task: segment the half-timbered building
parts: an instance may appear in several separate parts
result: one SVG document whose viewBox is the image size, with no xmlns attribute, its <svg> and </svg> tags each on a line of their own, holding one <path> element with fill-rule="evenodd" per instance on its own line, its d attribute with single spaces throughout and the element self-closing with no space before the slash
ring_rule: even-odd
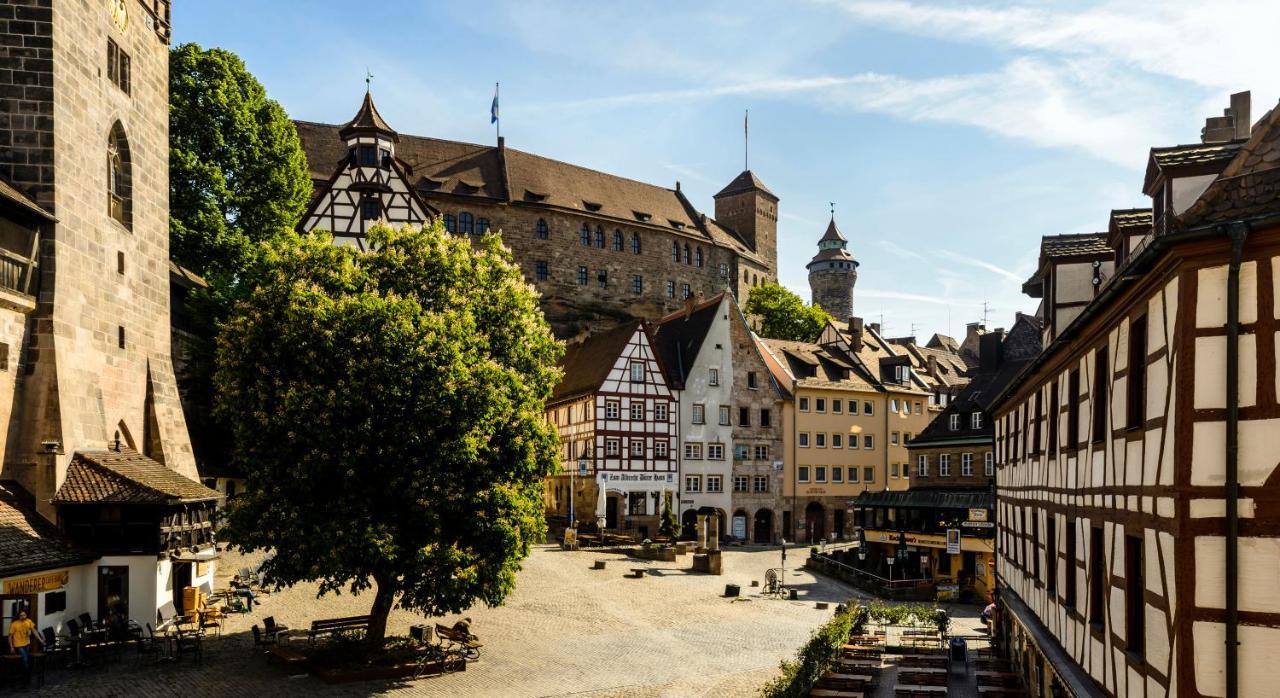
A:
<svg viewBox="0 0 1280 698">
<path fill-rule="evenodd" d="M 528 280 L 542 293 L 542 307 L 558 337 L 573 339 L 630 318 L 656 319 L 682 308 L 686 297 L 712 296 L 728 288 L 740 299 L 753 287 L 776 280 L 778 199 L 751 170 L 743 171 L 714 196 L 714 216 L 697 211 L 679 184 L 668 189 L 509 148 L 501 137 L 494 147 L 398 133 L 379 115 L 368 92 L 356 117 L 344 125 L 295 122 L 313 182 L 313 199 L 299 226 L 301 230 L 330 229 L 339 243 L 363 246 L 363 233 L 379 219 L 396 227 L 439 217 L 451 233 L 477 238 L 490 230 L 499 231 Z"/>
<path fill-rule="evenodd" d="M 1152 150 L 1145 191 L 1153 197 L 1151 228 L 1132 243 L 1085 303 L 1054 324 L 1050 291 L 1042 293 L 1049 346 L 995 399 L 997 465 L 998 579 L 1005 620 L 1001 632 L 1034 695 L 1235 696 L 1276 695 L 1271 659 L 1280 651 L 1280 609 L 1274 575 L 1280 565 L 1280 499 L 1277 495 L 1276 433 L 1280 423 L 1276 368 L 1280 283 L 1280 111 L 1274 108 L 1250 130 L 1247 95 L 1235 95 L 1225 116 L 1207 120 L 1203 143 Z"/>
<path fill-rule="evenodd" d="M 546 405 L 546 416 L 556 426 L 562 445 L 562 472 L 551 477 L 546 489 L 547 515 L 592 528 L 603 517 L 605 529 L 634 531 L 640 538 L 656 535 L 662 508 L 677 495 L 678 460 L 675 451 L 678 441 L 678 404 L 652 342 L 649 325 L 642 321 L 631 321 L 568 346 L 561 363 L 565 376 Z"/>
</svg>

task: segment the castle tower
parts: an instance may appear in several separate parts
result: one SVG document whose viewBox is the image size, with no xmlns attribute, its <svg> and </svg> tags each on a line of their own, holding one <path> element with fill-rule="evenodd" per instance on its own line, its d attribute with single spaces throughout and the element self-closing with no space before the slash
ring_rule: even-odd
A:
<svg viewBox="0 0 1280 698">
<path fill-rule="evenodd" d="M 752 171 L 746 169 L 714 196 L 716 221 L 726 225 L 741 236 L 767 265 L 767 275 L 769 282 L 777 279 L 777 235 L 778 197 L 768 190 Z"/>
<path fill-rule="evenodd" d="M 366 91 L 361 107 L 353 119 L 339 130 L 339 136 L 347 143 L 351 165 L 369 167 L 388 166 L 391 158 L 395 157 L 395 145 L 399 139 L 398 135 L 381 116 L 377 110 L 370 92 Z"/>
<path fill-rule="evenodd" d="M 848 242 L 836 226 L 833 213 L 832 218 L 824 234 L 818 243 L 819 251 L 807 265 L 812 293 L 812 302 L 820 306 L 841 323 L 847 322 L 853 315 L 853 293 L 857 278 L 858 263 L 846 249 Z"/>
</svg>

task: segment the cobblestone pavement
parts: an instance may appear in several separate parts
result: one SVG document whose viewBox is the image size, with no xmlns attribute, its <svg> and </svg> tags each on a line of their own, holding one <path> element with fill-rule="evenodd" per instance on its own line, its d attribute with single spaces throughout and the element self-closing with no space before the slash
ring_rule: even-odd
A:
<svg viewBox="0 0 1280 698">
<path fill-rule="evenodd" d="M 731 549 L 724 551 L 724 576 L 691 573 L 687 555 L 674 563 L 639 561 L 618 555 L 561 551 L 551 546 L 539 546 L 526 561 L 514 591 L 502 607 L 471 609 L 472 627 L 485 644 L 482 658 L 460 673 L 410 682 L 370 682 L 334 687 L 308 676 L 289 678 L 287 668 L 269 664 L 253 650 L 249 628 L 269 615 L 288 627 L 305 629 L 313 619 L 366 614 L 373 597 L 345 594 L 315 599 L 316 585 L 301 585 L 265 596 L 253 614 L 231 616 L 221 636 L 207 639 L 204 664 L 138 665 L 129 657 L 106 667 L 75 671 L 51 671 L 42 696 L 151 696 L 368 695 L 395 694 L 435 696 L 584 696 L 619 698 L 638 696 L 751 696 L 776 673 L 780 660 L 791 657 L 816 627 L 831 616 L 835 604 L 861 594 L 837 581 L 793 569 L 786 580 L 799 591 L 799 601 L 762 598 L 749 584 L 780 563 L 777 549 Z M 397 609 L 389 620 L 388 633 L 407 635 L 409 625 L 425 622 L 421 616 Z M 226 553 L 219 570 L 227 573 L 251 562 Z M 736 600 L 723 597 L 725 583 L 741 584 L 742 596 Z M 637 580 L 624 575 L 632 568 L 650 568 L 656 573 Z M 609 561 L 606 571 L 590 569 L 597 558 Z M 806 552 L 803 548 L 788 555 L 793 566 Z M 831 602 L 831 609 L 817 610 L 816 601 Z"/>
</svg>

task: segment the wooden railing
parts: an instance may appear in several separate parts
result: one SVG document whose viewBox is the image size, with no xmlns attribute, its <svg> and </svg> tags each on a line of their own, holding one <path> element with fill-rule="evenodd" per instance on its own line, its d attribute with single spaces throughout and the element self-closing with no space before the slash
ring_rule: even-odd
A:
<svg viewBox="0 0 1280 698">
<path fill-rule="evenodd" d="M 31 267 L 31 263 L 29 259 L 0 248 L 0 287 L 21 293 L 28 293 L 28 277 Z"/>
</svg>

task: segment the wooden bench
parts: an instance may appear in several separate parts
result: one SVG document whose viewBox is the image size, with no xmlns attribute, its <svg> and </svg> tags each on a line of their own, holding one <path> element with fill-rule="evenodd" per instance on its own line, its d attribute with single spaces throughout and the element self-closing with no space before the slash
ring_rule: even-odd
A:
<svg viewBox="0 0 1280 698">
<path fill-rule="evenodd" d="M 979 695 L 1004 696 L 1023 696 L 1027 695 L 1027 691 L 1019 687 L 1001 686 L 985 686 L 979 685 L 978 689 Z"/>
<path fill-rule="evenodd" d="M 898 684 L 895 688 L 895 698 L 931 698 L 938 695 L 946 695 L 948 689 L 944 686 L 934 686 L 908 685 Z"/>
<path fill-rule="evenodd" d="M 287 664 L 305 663 L 308 659 L 303 653 L 286 645 L 276 644 L 268 647 L 267 651 L 268 661 L 275 660 Z"/>
<path fill-rule="evenodd" d="M 810 690 L 809 696 L 819 698 L 863 698 L 865 693 L 856 691 L 847 691 L 838 689 L 822 688 L 815 688 Z"/>
<path fill-rule="evenodd" d="M 864 692 L 870 688 L 873 678 L 870 674 L 848 674 L 831 672 L 818 679 L 817 686 L 821 688 L 853 692 Z"/>
<path fill-rule="evenodd" d="M 366 634 L 371 618 L 367 615 L 342 618 L 326 619 L 312 621 L 308 636 L 308 643 L 312 643 L 319 636 L 350 632 Z"/>
<path fill-rule="evenodd" d="M 938 686 L 946 686 L 948 678 L 946 670 L 937 670 L 919 669 L 913 670 L 905 668 L 899 670 L 898 676 L 898 680 L 904 684 L 911 685 Z"/>
</svg>

